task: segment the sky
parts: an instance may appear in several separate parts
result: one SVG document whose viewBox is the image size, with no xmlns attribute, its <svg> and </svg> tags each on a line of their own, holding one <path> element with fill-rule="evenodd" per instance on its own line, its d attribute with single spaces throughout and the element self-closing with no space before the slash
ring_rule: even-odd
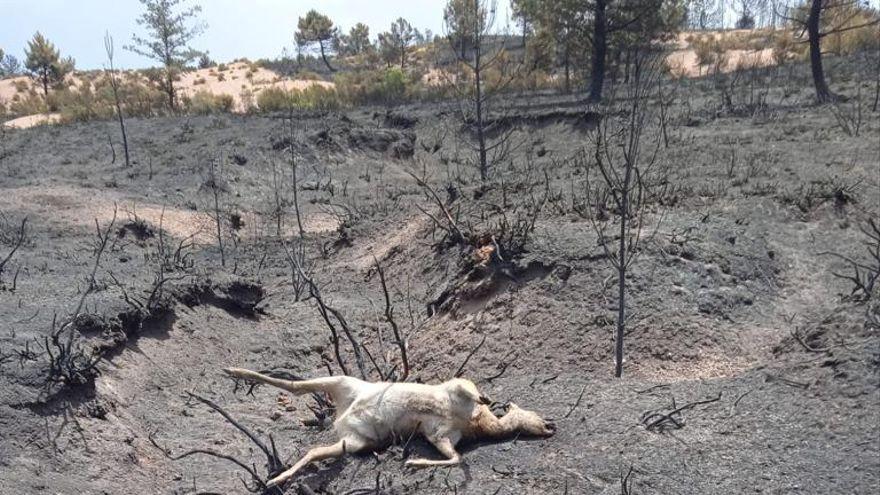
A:
<svg viewBox="0 0 880 495">
<path fill-rule="evenodd" d="M 213 59 L 221 62 L 243 57 L 251 59 L 279 57 L 283 48 L 293 49 L 293 36 L 298 18 L 312 8 L 331 17 L 336 26 L 340 26 L 346 31 L 358 21 L 369 25 L 371 37 L 389 29 L 391 22 L 402 16 L 421 31 L 429 29 L 436 34 L 442 33 L 442 12 L 447 0 L 187 0 L 185 4 L 202 6 L 200 17 L 208 26 L 205 32 L 191 43 L 193 49 L 208 50 Z M 104 32 L 109 30 L 116 44 L 115 65 L 121 68 L 138 68 L 156 65 L 150 60 L 122 49 L 131 39 L 133 33 L 145 33 L 136 21 L 143 9 L 139 0 L 0 0 L 0 48 L 23 61 L 25 45 L 37 30 L 54 43 L 64 56 L 73 56 L 79 69 L 101 69 L 106 62 L 103 41 Z M 498 0 L 498 19 L 501 24 L 506 23 L 509 1 Z"/>
</svg>

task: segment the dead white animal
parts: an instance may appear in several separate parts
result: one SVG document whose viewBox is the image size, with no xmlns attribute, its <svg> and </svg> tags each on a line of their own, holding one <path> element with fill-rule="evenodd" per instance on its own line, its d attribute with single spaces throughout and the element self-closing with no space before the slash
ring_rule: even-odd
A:
<svg viewBox="0 0 880 495">
<path fill-rule="evenodd" d="M 337 376 L 298 381 L 278 379 L 245 369 L 229 368 L 225 372 L 234 377 L 265 383 L 299 395 L 307 393 L 324 392 L 330 395 L 336 407 L 337 415 L 333 427 L 339 441 L 331 445 L 315 447 L 289 469 L 268 482 L 269 486 L 279 485 L 310 463 L 351 453 L 380 449 L 396 438 L 405 438 L 414 432 L 420 433 L 445 456 L 445 460 L 416 459 L 406 461 L 407 466 L 420 467 L 456 465 L 461 461 L 455 446 L 461 439 L 500 438 L 521 434 L 550 437 L 555 431 L 555 426 L 533 412 L 524 410 L 511 403 L 507 413 L 501 418 L 496 417 L 487 405 L 491 402 L 480 393 L 473 382 L 463 379 L 454 379 L 435 385 L 383 382 L 372 383 L 347 376 Z"/>
</svg>

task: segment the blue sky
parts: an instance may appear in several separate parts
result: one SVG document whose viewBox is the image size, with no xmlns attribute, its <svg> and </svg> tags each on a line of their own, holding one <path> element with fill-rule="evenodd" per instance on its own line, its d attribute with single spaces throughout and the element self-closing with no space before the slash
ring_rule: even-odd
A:
<svg viewBox="0 0 880 495">
<path fill-rule="evenodd" d="M 329 16 L 338 25 L 346 30 L 359 21 L 370 26 L 371 36 L 388 29 L 393 20 L 402 16 L 420 30 L 430 29 L 435 33 L 442 33 L 442 13 L 446 0 L 190 0 L 188 4 L 200 4 L 202 8 L 201 19 L 208 23 L 207 31 L 191 43 L 194 48 L 209 51 L 214 60 L 227 61 L 241 57 L 253 59 L 278 57 L 284 47 L 293 48 L 293 36 L 298 18 L 313 8 Z M 116 65 L 123 68 L 149 67 L 153 62 L 138 55 L 122 50 L 121 46 L 129 43 L 132 33 L 143 32 L 135 21 L 143 10 L 139 0 L 0 0 L 0 48 L 22 60 L 25 44 L 38 29 L 61 50 L 62 55 L 75 57 L 79 69 L 100 69 L 105 62 L 103 43 L 104 32 L 109 31 L 117 44 Z M 498 0 L 499 23 L 506 23 L 509 1 Z"/>
</svg>

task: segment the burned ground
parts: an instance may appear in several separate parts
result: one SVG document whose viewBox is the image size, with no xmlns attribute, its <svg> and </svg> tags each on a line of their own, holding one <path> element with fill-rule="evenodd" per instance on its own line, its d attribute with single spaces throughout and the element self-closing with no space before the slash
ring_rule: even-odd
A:
<svg viewBox="0 0 880 495">
<path fill-rule="evenodd" d="M 297 279 L 278 240 L 298 237 L 287 151 L 295 147 L 304 242 L 301 253 L 327 303 L 341 312 L 380 370 L 401 364 L 382 313 L 384 302 L 376 261 L 384 268 L 397 321 L 408 337 L 410 379 L 434 382 L 461 371 L 498 402 L 513 401 L 557 420 L 555 437 L 465 446 L 462 467 L 422 471 L 403 469 L 406 456 L 438 455 L 421 440 L 308 468 L 289 489 L 290 493 L 619 493 L 624 477 L 631 493 L 870 493 L 880 484 L 878 297 L 852 297 L 847 262 L 828 252 L 866 261 L 861 228 L 880 213 L 880 122 L 866 101 L 859 135 L 844 129 L 827 106 L 813 106 L 802 66 L 760 70 L 727 101 L 719 97 L 724 80 L 669 81 L 677 93 L 670 110 L 669 145 L 659 151 L 667 185 L 663 199 L 652 206 L 650 229 L 633 269 L 624 379 L 613 379 L 614 278 L 591 224 L 583 215 L 581 168 L 573 157 L 590 143 L 598 108 L 577 114 L 578 99 L 542 93 L 506 100 L 503 125 L 512 132 L 510 158 L 494 167 L 492 188 L 481 190 L 454 112 L 440 104 L 298 116 L 292 138 L 279 118 L 233 115 L 130 120 L 134 166 L 110 162 L 107 121 L 7 132 L 2 161 L 0 260 L 15 246 L 20 221 L 27 217 L 25 239 L 0 274 L 0 485 L 5 493 L 231 493 L 244 491 L 237 466 L 205 455 L 170 461 L 156 445 L 178 454 L 196 447 L 226 453 L 262 468 L 263 457 L 244 436 L 187 392 L 210 398 L 260 435 L 274 438 L 285 462 L 333 435 L 305 425 L 313 399 L 288 397 L 266 388 L 238 389 L 218 371 L 230 365 L 313 377 L 341 370 L 314 299 L 296 296 Z M 78 381 L 49 380 L 51 359 L 45 344 L 54 320 L 63 321 L 91 285 L 79 316 L 72 322 L 78 350 L 101 359 Z M 834 90 L 850 97 L 840 108 L 854 108 L 857 87 L 867 77 L 842 60 Z M 116 205 L 116 223 L 92 285 L 96 231 L 109 225 Z M 425 180 L 454 214 L 462 235 L 457 239 L 435 202 L 410 174 Z M 342 340 L 342 358 L 352 372 L 357 369 L 348 340 Z M 224 246 L 223 265 L 216 234 L 218 216 Z"/>
</svg>

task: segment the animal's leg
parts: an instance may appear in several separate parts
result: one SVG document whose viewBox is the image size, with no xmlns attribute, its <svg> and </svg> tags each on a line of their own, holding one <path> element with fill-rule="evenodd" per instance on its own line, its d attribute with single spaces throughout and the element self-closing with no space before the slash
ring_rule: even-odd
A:
<svg viewBox="0 0 880 495">
<path fill-rule="evenodd" d="M 274 378 L 254 371 L 237 368 L 227 368 L 223 371 L 231 376 L 235 377 L 268 384 L 288 391 L 298 395 L 314 392 L 325 392 L 335 395 L 342 389 L 346 388 L 343 383 L 347 380 L 352 380 L 352 378 L 343 376 L 325 377 L 307 380 L 293 381 Z"/>
<path fill-rule="evenodd" d="M 346 453 L 354 453 L 360 451 L 365 447 L 365 443 L 357 439 L 347 438 L 328 446 L 315 447 L 310 450 L 295 464 L 291 468 L 272 479 L 267 482 L 268 487 L 278 486 L 291 477 L 304 467 L 311 463 L 326 459 L 339 457 Z"/>
<path fill-rule="evenodd" d="M 427 439 L 448 459 L 442 460 L 416 459 L 407 461 L 405 465 L 413 467 L 450 466 L 460 464 L 460 455 L 455 449 L 453 441 L 447 436 L 432 436 Z"/>
</svg>

